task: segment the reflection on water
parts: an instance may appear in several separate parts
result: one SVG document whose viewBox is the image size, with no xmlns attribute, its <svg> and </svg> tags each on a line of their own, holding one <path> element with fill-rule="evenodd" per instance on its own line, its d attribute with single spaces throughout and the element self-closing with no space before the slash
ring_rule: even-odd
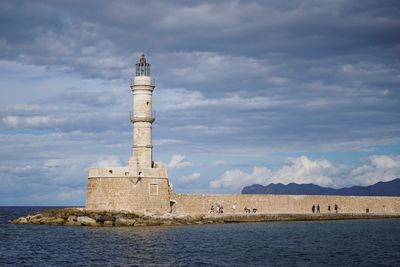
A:
<svg viewBox="0 0 400 267">
<path fill-rule="evenodd" d="M 218 225 L 204 225 L 157 227 L 140 227 L 134 228 L 116 227 L 104 228 L 22 225 L 4 224 L 9 219 L 27 213 L 25 208 L 16 208 L 0 208 L 0 266 L 29 264 L 28 265 L 70 266 L 145 265 L 159 265 L 163 266 L 186 265 L 252 266 L 257 265 L 303 265 L 307 266 L 322 265 L 365 265 L 375 266 L 379 264 L 395 266 L 400 264 L 400 220 L 331 221 L 323 222 L 286 222 Z"/>
</svg>

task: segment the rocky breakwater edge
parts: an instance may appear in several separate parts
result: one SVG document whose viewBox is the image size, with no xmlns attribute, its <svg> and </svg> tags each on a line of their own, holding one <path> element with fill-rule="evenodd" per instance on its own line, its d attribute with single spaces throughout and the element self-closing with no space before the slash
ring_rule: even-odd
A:
<svg viewBox="0 0 400 267">
<path fill-rule="evenodd" d="M 123 212 L 99 211 L 88 210 L 83 208 L 65 208 L 61 209 L 56 209 L 44 210 L 32 215 L 23 216 L 13 220 L 9 221 L 9 223 L 16 224 L 35 224 L 75 226 L 95 226 L 99 227 L 104 226 L 162 226 L 179 225 L 200 224 L 223 223 L 225 222 L 220 218 L 207 218 L 202 215 L 176 215 L 168 213 L 164 214 L 147 214 Z"/>
<path fill-rule="evenodd" d="M 383 214 L 338 214 L 334 213 L 320 214 L 210 214 L 188 215 L 178 215 L 169 213 L 163 214 L 144 214 L 124 212 L 98 211 L 93 211 L 82 208 L 65 208 L 61 209 L 55 209 L 45 210 L 32 215 L 20 217 L 9 222 L 15 224 L 39 224 L 54 225 L 77 226 L 94 226 L 98 227 L 117 226 L 128 226 L 132 227 L 143 226 L 165 226 L 182 225 L 205 224 L 240 223 L 260 222 L 283 221 L 304 221 L 327 220 L 369 219 L 377 219 L 400 218 L 400 214 L 393 214 L 389 215 Z"/>
</svg>

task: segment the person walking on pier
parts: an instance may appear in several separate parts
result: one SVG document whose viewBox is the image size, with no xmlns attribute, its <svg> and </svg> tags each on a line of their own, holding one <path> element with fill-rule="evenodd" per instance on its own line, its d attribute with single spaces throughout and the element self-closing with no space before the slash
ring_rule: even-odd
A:
<svg viewBox="0 0 400 267">
<path fill-rule="evenodd" d="M 336 213 L 338 213 L 338 205 L 336 204 L 335 203 L 334 208 Z"/>
<path fill-rule="evenodd" d="M 317 206 L 317 213 L 320 213 L 320 207 L 318 203 Z"/>
<path fill-rule="evenodd" d="M 312 208 L 312 213 L 315 213 L 315 205 L 313 205 Z"/>
</svg>

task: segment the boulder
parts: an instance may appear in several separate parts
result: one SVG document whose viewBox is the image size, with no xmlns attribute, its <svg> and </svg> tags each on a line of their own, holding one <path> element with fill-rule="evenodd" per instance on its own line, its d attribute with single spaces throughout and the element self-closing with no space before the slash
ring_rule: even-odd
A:
<svg viewBox="0 0 400 267">
<path fill-rule="evenodd" d="M 29 223 L 34 224 L 42 224 L 42 218 L 43 218 L 42 214 L 37 214 L 33 216 L 28 216 L 27 218 L 29 222 Z"/>
<path fill-rule="evenodd" d="M 27 224 L 28 222 L 27 218 L 25 217 L 20 217 L 12 221 L 11 222 L 11 223 L 18 224 Z"/>
<path fill-rule="evenodd" d="M 157 218 L 151 217 L 152 218 L 148 218 L 142 222 L 146 223 L 146 225 L 151 226 L 157 226 L 162 225 L 164 220 L 161 220 Z M 136 227 L 136 224 L 135 225 Z"/>
<path fill-rule="evenodd" d="M 98 215 L 94 214 L 96 215 L 91 216 L 94 217 L 97 222 L 100 223 L 104 223 L 106 221 L 115 221 L 116 218 L 113 216 L 108 214 Z"/>
<path fill-rule="evenodd" d="M 114 221 L 107 220 L 103 222 L 103 226 L 114 226 Z"/>
<path fill-rule="evenodd" d="M 51 217 L 43 217 L 38 220 L 38 223 L 43 224 L 51 224 L 62 225 L 64 223 L 64 219 L 63 218 Z"/>
<path fill-rule="evenodd" d="M 81 225 L 80 221 L 79 223 L 77 217 L 78 219 L 78 217 L 74 215 L 71 215 L 71 217 L 70 215 L 64 223 L 65 225 L 70 226 L 79 226 Z"/>
<path fill-rule="evenodd" d="M 77 216 L 73 215 L 72 215 L 68 217 L 67 220 L 69 222 L 77 222 Z"/>
<path fill-rule="evenodd" d="M 39 221 L 42 217 L 42 214 L 37 214 L 33 215 L 29 215 L 25 218 L 29 221 L 27 222 L 34 224 L 39 223 Z"/>
<path fill-rule="evenodd" d="M 136 211 L 133 215 L 132 213 L 130 214 L 131 216 L 134 215 L 136 217 L 142 217 L 146 215 L 142 212 L 140 212 Z"/>
<path fill-rule="evenodd" d="M 163 224 L 161 225 L 168 226 L 172 225 L 172 221 L 170 220 L 163 220 L 162 223 Z"/>
<path fill-rule="evenodd" d="M 149 212 L 147 211 L 148 210 L 144 211 L 143 217 L 144 215 L 146 218 L 146 216 L 150 217 L 154 215 L 153 213 Z"/>
<path fill-rule="evenodd" d="M 81 225 L 88 226 L 99 226 L 99 225 L 96 221 L 96 220 L 87 216 L 78 216 L 77 218 L 77 222 L 81 224 Z"/>
<path fill-rule="evenodd" d="M 115 220 L 115 226 L 131 226 L 135 225 L 136 220 L 134 219 L 127 218 L 121 217 L 120 217 Z"/>
<path fill-rule="evenodd" d="M 134 226 L 147 226 L 149 225 L 145 222 L 141 221 L 137 222 L 135 222 Z"/>
<path fill-rule="evenodd" d="M 164 214 L 157 216 L 157 218 L 166 220 L 170 220 L 175 218 L 176 216 L 174 214 L 170 213 L 164 213 Z"/>
</svg>

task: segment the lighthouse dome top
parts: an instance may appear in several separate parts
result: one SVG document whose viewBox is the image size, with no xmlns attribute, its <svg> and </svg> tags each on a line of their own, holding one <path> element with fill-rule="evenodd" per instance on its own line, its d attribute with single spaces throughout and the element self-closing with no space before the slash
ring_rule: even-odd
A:
<svg viewBox="0 0 400 267">
<path fill-rule="evenodd" d="M 145 64 L 146 63 L 146 59 L 145 54 L 142 54 L 139 60 L 139 63 Z"/>
<path fill-rule="evenodd" d="M 147 62 L 146 58 L 144 54 L 142 54 L 140 58 L 138 63 L 136 63 L 136 72 L 135 76 L 151 76 L 151 64 Z"/>
</svg>

